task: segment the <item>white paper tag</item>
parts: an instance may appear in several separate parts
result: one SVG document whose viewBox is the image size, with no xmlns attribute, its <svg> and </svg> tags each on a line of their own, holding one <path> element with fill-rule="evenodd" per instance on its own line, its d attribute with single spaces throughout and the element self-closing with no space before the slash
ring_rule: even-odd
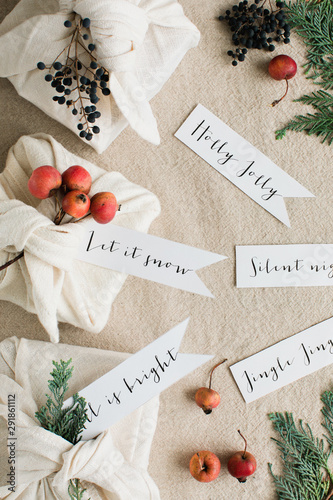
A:
<svg viewBox="0 0 333 500">
<path fill-rule="evenodd" d="M 231 366 L 231 371 L 243 397 L 247 403 L 251 402 L 291 383 L 328 365 L 333 362 L 333 318 L 330 318 L 266 349 L 254 355 Z"/>
<path fill-rule="evenodd" d="M 254 287 L 289 287 L 312 286 L 333 286 L 333 245 L 327 244 L 300 244 L 294 245 L 270 245 L 236 246 L 236 265 L 237 287 L 241 288 Z"/>
<path fill-rule="evenodd" d="M 188 324 L 188 318 L 135 354 L 131 356 L 112 370 L 79 392 L 79 395 L 85 398 L 88 406 L 88 421 L 82 435 L 82 439 L 86 440 L 94 438 L 103 431 L 151 399 L 201 365 L 212 359 L 213 355 L 187 354 L 179 353 L 179 348 Z M 71 404 L 72 398 L 65 401 L 64 406 Z"/>
<path fill-rule="evenodd" d="M 203 267 L 220 261 L 226 258 L 225 256 L 202 250 L 147 234 L 111 224 L 101 225 L 92 220 L 85 225 L 86 231 L 78 252 L 77 259 L 103 267 L 135 276 L 183 290 L 210 297 L 214 296 L 194 272 Z"/>
<path fill-rule="evenodd" d="M 311 193 L 292 178 L 256 148 L 229 127 L 203 106 L 199 104 L 174 135 L 262 207 L 290 228 L 289 219 L 284 200 L 287 197 L 315 197 Z"/>
</svg>

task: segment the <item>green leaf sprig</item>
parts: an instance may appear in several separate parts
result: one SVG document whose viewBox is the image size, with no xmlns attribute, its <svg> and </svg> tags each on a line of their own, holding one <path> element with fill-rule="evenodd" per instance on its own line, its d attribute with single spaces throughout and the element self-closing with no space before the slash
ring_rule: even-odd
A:
<svg viewBox="0 0 333 500">
<path fill-rule="evenodd" d="M 282 475 L 275 475 L 272 470 L 272 464 L 268 464 L 274 481 L 279 500 L 327 500 L 333 497 L 333 474 L 329 466 L 328 461 L 333 450 L 333 392 L 327 391 L 320 397 L 324 405 L 321 411 L 324 417 L 323 426 L 327 432 L 323 439 L 315 438 L 308 424 L 304 425 L 301 419 L 297 426 L 291 413 L 271 413 L 269 417 L 275 429 L 279 435 L 280 439 L 272 438 L 276 443 L 280 452 L 283 463 Z"/>
<path fill-rule="evenodd" d="M 88 418 L 87 413 L 86 400 L 77 393 L 73 395 L 73 402 L 69 407 L 63 408 L 63 404 L 65 399 L 65 394 L 68 388 L 68 382 L 72 375 L 74 367 L 69 367 L 73 359 L 67 361 L 60 360 L 59 363 L 52 361 L 54 368 L 50 374 L 52 379 L 48 381 L 48 385 L 51 395 L 46 394 L 46 405 L 41 407 L 35 414 L 42 427 L 62 437 L 74 445 L 81 440 L 81 434 Z M 82 486 L 79 479 L 70 480 L 68 491 L 71 500 L 82 500 L 85 490 Z"/>
<path fill-rule="evenodd" d="M 312 79 L 315 84 L 320 85 L 322 89 L 314 92 L 310 95 L 306 95 L 294 101 L 313 106 L 315 112 L 302 115 L 298 115 L 283 128 L 276 131 L 276 139 L 281 139 L 285 136 L 287 131 L 304 131 L 309 135 L 316 135 L 321 137 L 323 142 L 327 141 L 330 146 L 333 141 L 333 95 L 326 91 L 333 90 L 333 0 L 310 1 L 302 0 L 297 0 L 293 4 L 291 1 L 286 7 L 288 21 L 292 28 L 303 40 L 307 48 L 307 61 L 304 67 L 307 78 Z"/>
</svg>

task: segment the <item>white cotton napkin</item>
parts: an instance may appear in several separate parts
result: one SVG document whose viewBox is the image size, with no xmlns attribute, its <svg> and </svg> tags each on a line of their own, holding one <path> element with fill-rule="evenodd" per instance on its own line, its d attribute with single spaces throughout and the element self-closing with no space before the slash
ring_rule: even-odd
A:
<svg viewBox="0 0 333 500">
<path fill-rule="evenodd" d="M 7 424 L 1 418 L 0 437 L 0 498 L 11 500 L 69 500 L 68 490 L 69 479 L 79 478 L 82 484 L 87 490 L 83 497 L 98 500 L 159 500 L 160 496 L 156 485 L 148 473 L 149 455 L 157 421 L 158 411 L 158 398 L 153 399 L 103 432 L 93 440 L 81 441 L 74 446 L 64 439 L 42 428 L 34 414 L 46 402 L 45 393 L 49 392 L 47 384 L 53 367 L 52 360 L 56 361 L 72 359 L 73 374 L 69 382 L 68 396 L 72 395 L 109 371 L 127 358 L 127 354 L 89 348 L 21 339 L 13 337 L 0 342 L 0 416 L 8 421 L 8 394 L 15 395 L 15 492 L 8 490 L 7 476 L 9 472 L 7 440 L 8 434 Z"/>
<path fill-rule="evenodd" d="M 96 105 L 101 114 L 96 123 L 102 131 L 88 143 L 100 153 L 104 151 L 124 128 L 129 124 L 141 137 L 155 144 L 160 141 L 156 122 L 149 103 L 150 99 L 156 95 L 174 71 L 188 50 L 198 44 L 200 34 L 194 25 L 185 17 L 181 5 L 175 0 L 21 0 L 0 26 L 0 76 L 9 78 L 19 94 L 33 103 L 50 116 L 68 127 L 78 135 L 78 120 L 65 105 L 60 105 L 51 99 L 57 92 L 44 80 L 45 72 L 35 68 L 39 60 L 50 65 L 69 43 L 73 28 L 64 28 L 64 21 L 68 19 L 73 21 L 76 15 L 91 19 L 90 33 L 93 41 L 96 46 L 97 59 L 110 71 L 109 87 L 112 95 L 103 97 Z"/>
<path fill-rule="evenodd" d="M 9 261 L 24 249 L 24 257 L 0 272 L 0 299 L 10 301 L 37 315 L 53 342 L 59 342 L 58 321 L 68 323 L 94 333 L 100 332 L 107 322 L 112 303 L 120 290 L 126 278 L 125 274 L 103 268 L 76 260 L 75 257 L 84 226 L 89 219 L 74 223 L 63 223 L 57 226 L 52 222 L 56 212 L 55 199 L 38 200 L 29 193 L 27 183 L 33 170 L 42 165 L 51 165 L 58 169 L 61 173 L 72 165 L 81 165 L 89 171 L 92 177 L 91 195 L 101 191 L 109 191 L 114 193 L 121 208 L 111 223 L 146 233 L 151 223 L 160 211 L 159 202 L 155 195 L 143 188 L 129 181 L 119 173 L 115 172 L 108 173 L 87 161 L 72 154 L 51 137 L 44 134 L 37 134 L 32 136 L 23 136 L 9 151 L 5 169 L 0 176 L 0 265 Z"/>
</svg>

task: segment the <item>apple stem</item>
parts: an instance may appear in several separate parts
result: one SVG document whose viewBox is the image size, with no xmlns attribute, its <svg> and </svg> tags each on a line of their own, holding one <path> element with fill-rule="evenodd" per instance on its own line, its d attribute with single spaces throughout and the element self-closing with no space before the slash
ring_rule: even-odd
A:
<svg viewBox="0 0 333 500">
<path fill-rule="evenodd" d="M 24 249 L 23 251 L 19 253 L 16 257 L 11 260 L 6 262 L 6 263 L 1 266 L 0 267 L 0 271 L 4 270 L 5 269 L 18 260 L 23 257 L 24 253 Z"/>
<path fill-rule="evenodd" d="M 209 389 L 211 389 L 212 379 L 212 375 L 215 369 L 226 361 L 228 360 L 226 359 L 224 359 L 224 360 L 215 365 L 212 369 L 210 373 L 209 385 Z"/>
<path fill-rule="evenodd" d="M 204 464 L 204 463 L 200 457 L 200 455 L 201 454 L 197 453 L 198 458 L 200 467 L 201 470 L 205 470 L 206 468 Z"/>
<path fill-rule="evenodd" d="M 247 441 L 245 437 L 242 434 L 240 430 L 238 430 L 238 432 L 243 439 L 245 443 L 245 446 L 244 451 L 242 457 L 244 460 L 246 457 Z"/>
<path fill-rule="evenodd" d="M 272 102 L 271 106 L 273 107 L 275 106 L 287 95 L 289 86 L 288 81 L 287 77 L 286 79 L 285 77 L 286 85 L 286 90 L 284 95 L 279 99 Z"/>
<path fill-rule="evenodd" d="M 81 221 L 86 218 L 90 216 L 91 214 L 90 212 L 88 213 L 82 217 L 78 219 L 76 219 L 73 217 L 71 221 L 68 221 L 74 223 Z"/>
<path fill-rule="evenodd" d="M 63 219 L 66 214 L 62 208 L 61 207 L 56 216 L 54 220 L 54 224 L 56 225 L 60 225 Z"/>
</svg>

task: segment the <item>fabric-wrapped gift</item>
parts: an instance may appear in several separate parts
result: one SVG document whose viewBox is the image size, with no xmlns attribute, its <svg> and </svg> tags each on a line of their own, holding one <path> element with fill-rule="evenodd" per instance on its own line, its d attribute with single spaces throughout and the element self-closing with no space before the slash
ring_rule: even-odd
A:
<svg viewBox="0 0 333 500">
<path fill-rule="evenodd" d="M 158 500 L 160 496 L 156 484 L 147 472 L 150 450 L 156 426 L 158 413 L 158 397 L 153 399 L 107 429 L 95 438 L 88 441 L 80 441 L 74 445 L 57 435 L 41 427 L 34 415 L 46 401 L 45 394 L 48 390 L 47 384 L 53 367 L 52 361 L 68 360 L 72 357 L 73 374 L 69 381 L 68 396 L 78 392 L 127 358 L 127 354 L 90 348 L 21 339 L 13 337 L 0 342 L 0 417 L 0 482 L 0 498 L 11 500 L 69 500 L 68 488 L 70 480 L 79 479 L 82 486 L 87 490 L 83 497 L 98 500 Z M 9 427 L 13 430 L 15 439 L 8 440 Z M 12 420 L 9 426 L 9 412 Z"/>
<path fill-rule="evenodd" d="M 132 183 L 119 173 L 115 172 L 108 173 L 87 161 L 72 154 L 51 137 L 44 134 L 37 134 L 33 136 L 23 136 L 9 151 L 4 171 L 0 176 L 0 266 L 11 260 L 24 249 L 24 257 L 0 272 L 0 299 L 10 301 L 37 315 L 53 342 L 59 342 L 58 321 L 68 323 L 94 333 L 100 332 L 107 322 L 112 303 L 120 290 L 126 278 L 125 274 L 82 262 L 74 258 L 88 218 L 77 223 L 64 223 L 56 226 L 53 222 L 56 210 L 54 197 L 42 200 L 32 197 L 26 184 L 34 169 L 43 165 L 50 165 L 62 172 L 72 165 L 80 165 L 90 172 L 92 179 L 91 195 L 103 191 L 111 191 L 116 197 L 121 209 L 110 223 L 147 233 L 151 223 L 160 212 L 160 205 L 156 196 L 142 187 Z"/>
<path fill-rule="evenodd" d="M 109 73 L 107 87 L 111 94 L 104 97 L 100 88 L 96 94 L 101 99 L 95 104 L 101 116 L 97 120 L 100 133 L 94 134 L 89 144 L 102 153 L 128 124 L 143 138 L 155 144 L 160 140 L 156 122 L 149 103 L 150 99 L 157 94 L 190 48 L 198 44 L 200 34 L 194 25 L 185 17 L 181 5 L 175 0 L 21 0 L 0 26 L 0 76 L 9 78 L 19 94 L 43 110 L 47 114 L 77 133 L 78 118 L 82 115 L 72 115 L 72 105 L 67 106 L 67 101 L 77 99 L 77 91 L 65 96 L 63 100 L 54 101 L 53 96 L 64 96 L 44 80 L 45 74 L 37 69 L 38 62 L 43 61 L 48 67 L 60 56 L 59 61 L 64 64 L 68 56 L 67 47 L 80 20 L 90 19 L 90 26 L 84 33 L 89 39 L 79 39 L 79 44 L 73 43 L 69 56 L 77 56 L 84 66 L 80 70 L 80 74 L 92 78 L 90 63 L 92 59 L 86 51 L 91 43 L 96 46 L 93 53 L 97 60 Z M 68 19 L 73 25 L 68 28 L 63 25 Z M 77 106 L 82 112 L 82 105 L 78 102 Z M 72 89 L 77 85 L 73 80 Z M 90 97 L 83 91 L 83 96 Z"/>
</svg>

